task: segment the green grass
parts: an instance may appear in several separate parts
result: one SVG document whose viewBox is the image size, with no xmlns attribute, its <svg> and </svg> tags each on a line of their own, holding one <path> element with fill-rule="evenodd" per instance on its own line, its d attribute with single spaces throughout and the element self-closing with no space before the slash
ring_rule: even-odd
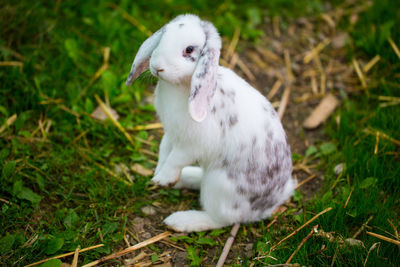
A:
<svg viewBox="0 0 400 267">
<path fill-rule="evenodd" d="M 14 124 L 0 133 L 0 210 L 0 265 L 24 265 L 50 256 L 72 251 L 79 245 L 83 248 L 104 242 L 104 247 L 88 252 L 80 257 L 82 263 L 87 263 L 124 246 L 123 233 L 135 216 L 144 216 L 140 208 L 152 203 L 149 177 L 136 176 L 133 184 L 129 186 L 105 172 L 96 163 L 114 171 L 115 165 L 139 163 L 148 168 L 154 168 L 149 156 L 141 153 L 141 147 L 158 153 L 158 136 L 148 145 L 136 139 L 133 147 L 111 122 L 100 122 L 88 116 L 97 105 L 94 95 L 108 97 L 112 106 L 120 116 L 120 123 L 127 129 L 154 121 L 155 117 L 153 106 L 143 103 L 150 94 L 146 89 L 155 80 L 144 77 L 128 88 L 124 85 L 134 54 L 147 35 L 124 19 L 122 10 L 126 11 L 143 26 L 153 32 L 175 15 L 190 11 L 213 21 L 223 36 L 231 37 L 236 27 L 242 27 L 242 38 L 255 42 L 262 33 L 261 25 L 263 16 L 282 16 L 283 20 L 306 14 L 314 14 L 325 10 L 322 1 L 280 1 L 248 1 L 239 4 L 232 1 L 217 2 L 193 1 L 119 1 L 117 10 L 107 1 L 88 2 L 76 1 L 4 1 L 0 4 L 0 61 L 20 61 L 24 63 L 22 72 L 18 67 L 0 67 L 0 121 L 2 125 L 13 114 L 19 115 Z M 370 90 L 349 95 L 337 113 L 340 117 L 340 126 L 333 119 L 325 129 L 330 139 L 309 150 L 309 154 L 325 173 L 325 184 L 321 194 L 306 202 L 298 192 L 294 199 L 297 206 L 290 208 L 278 221 L 277 226 L 264 231 L 266 221 L 252 225 L 262 233 L 261 237 L 248 238 L 251 225 L 244 226 L 238 235 L 239 240 L 254 242 L 253 255 L 267 255 L 271 246 L 319 212 L 328 207 L 334 208 L 315 221 L 319 228 L 345 239 L 352 236 L 371 215 L 370 231 L 394 238 L 389 219 L 399 228 L 400 180 L 399 147 L 387 140 L 380 138 L 378 153 L 374 154 L 375 136 L 365 134 L 362 129 L 369 128 L 379 130 L 396 139 L 400 140 L 400 105 L 380 108 L 378 96 L 400 96 L 400 63 L 387 40 L 389 36 L 400 46 L 400 31 L 395 27 L 400 24 L 399 4 L 395 1 L 376 1 L 375 6 L 362 14 L 355 27 L 345 22 L 341 26 L 344 31 L 349 31 L 352 41 L 348 48 L 349 63 L 352 57 L 369 59 L 378 54 L 383 58 L 370 74 Z M 365 248 L 343 247 L 338 243 L 315 237 L 310 238 L 291 261 L 305 265 L 330 265 L 334 256 L 336 265 L 351 266 L 363 264 L 372 245 L 380 241 L 379 248 L 369 252 L 368 265 L 400 265 L 399 247 L 369 236 L 362 232 L 358 238 L 364 243 Z M 186 243 L 189 261 L 193 264 L 199 263 L 207 254 L 210 247 L 220 250 L 220 240 L 226 240 L 228 229 L 192 234 L 175 240 L 181 245 Z M 283 263 L 312 228 L 307 227 L 270 253 L 277 261 L 271 258 L 252 259 L 241 253 L 244 266 L 253 262 L 258 265 Z M 175 205 L 192 197 L 175 190 L 162 189 L 159 193 L 157 201 Z M 109 67 L 100 78 L 88 86 L 90 80 L 103 63 L 104 47 L 110 47 Z M 345 163 L 345 170 L 339 180 L 333 169 L 338 163 Z M 133 134 L 142 139 L 149 139 L 151 133 L 140 131 Z M 49 134 L 41 133 L 40 122 L 46 127 L 50 120 L 51 124 Z M 153 245 L 152 250 L 157 254 L 161 253 L 160 248 Z M 348 206 L 343 206 L 352 191 Z M 190 205 L 197 208 L 198 202 L 192 201 Z M 326 245 L 326 250 L 320 253 L 321 245 Z"/>
<path fill-rule="evenodd" d="M 396 239 L 394 230 L 390 223 L 391 221 L 399 229 L 400 199 L 400 175 L 399 146 L 388 140 L 380 138 L 377 153 L 375 153 L 376 135 L 366 135 L 364 129 L 378 130 L 398 140 L 400 136 L 400 106 L 381 107 L 377 96 L 400 96 L 400 61 L 387 40 L 390 36 L 398 44 L 400 40 L 400 31 L 393 26 L 399 23 L 399 3 L 392 1 L 376 1 L 372 7 L 361 16 L 357 24 L 353 27 L 345 23 L 342 27 L 350 31 L 352 42 L 348 49 L 349 61 L 354 57 L 370 59 L 379 53 L 381 61 L 369 76 L 371 85 L 365 90 L 345 97 L 345 101 L 337 114 L 340 118 L 339 125 L 334 119 L 325 129 L 332 145 L 332 152 L 324 156 L 315 149 L 309 149 L 312 158 L 320 158 L 321 167 L 326 170 L 325 177 L 325 186 L 322 194 L 309 201 L 299 204 L 303 209 L 316 213 L 327 207 L 333 207 L 333 211 L 322 216 L 316 223 L 326 232 L 332 232 L 334 236 L 344 239 L 351 237 L 371 215 L 373 219 L 368 223 L 370 231 Z M 368 254 L 367 266 L 398 266 L 400 262 L 399 248 L 392 244 L 367 235 L 364 230 L 357 238 L 361 240 L 365 247 L 341 247 L 340 243 L 328 242 L 322 238 L 311 238 L 291 262 L 298 262 L 304 265 L 330 265 L 335 257 L 335 266 L 363 266 Z M 311 229 L 302 231 L 272 256 L 278 259 L 286 259 Z M 333 170 L 338 163 L 344 163 L 345 169 L 341 175 L 336 175 Z M 314 214 L 301 214 L 298 221 L 299 226 Z M 267 236 L 260 239 L 264 243 L 270 239 L 281 240 L 281 233 L 274 236 Z M 324 252 L 316 254 L 312 259 L 307 256 L 321 249 L 322 244 L 328 249 Z M 271 259 L 266 259 L 262 263 L 276 264 L 277 262 Z M 351 194 L 347 207 L 345 204 Z M 263 254 L 270 250 L 264 248 Z M 374 250 L 374 243 L 378 243 Z"/>
</svg>

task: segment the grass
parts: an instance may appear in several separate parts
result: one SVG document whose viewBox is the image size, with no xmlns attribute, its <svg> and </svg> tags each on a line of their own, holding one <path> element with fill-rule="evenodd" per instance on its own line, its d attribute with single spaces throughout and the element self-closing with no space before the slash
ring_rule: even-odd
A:
<svg viewBox="0 0 400 267">
<path fill-rule="evenodd" d="M 0 5 L 0 61 L 19 61 L 24 67 L 0 66 L 0 121 L 3 125 L 13 114 L 17 114 L 16 122 L 0 131 L 0 195 L 1 201 L 0 224 L 0 265 L 25 265 L 51 256 L 102 243 L 103 247 L 83 253 L 80 257 L 80 264 L 90 262 L 124 246 L 124 231 L 132 226 L 132 219 L 138 216 L 145 217 L 141 208 L 156 202 L 174 205 L 187 201 L 191 207 L 198 208 L 196 194 L 164 189 L 153 190 L 149 178 L 135 174 L 132 185 L 126 185 L 127 178 L 115 168 L 138 163 L 149 169 L 154 168 L 154 157 L 143 153 L 143 149 L 157 154 L 159 132 L 133 131 L 134 126 L 146 124 L 155 120 L 154 108 L 147 100 L 151 94 L 146 89 L 154 80 L 147 77 L 142 78 L 129 88 L 124 85 L 133 56 L 149 31 L 153 32 L 172 17 L 189 10 L 213 21 L 223 36 L 230 38 L 237 27 L 241 27 L 242 38 L 255 43 L 262 34 L 262 17 L 281 16 L 283 29 L 287 20 L 296 16 L 324 12 L 324 2 L 316 0 L 308 2 L 280 0 L 263 2 L 249 1 L 245 3 L 190 1 L 145 1 L 137 3 L 122 0 L 116 5 L 106 1 L 91 2 L 73 1 L 3 1 Z M 400 61 L 387 40 L 390 36 L 396 44 L 400 46 L 400 32 L 395 26 L 400 24 L 399 5 L 396 1 L 374 1 L 374 6 L 362 13 L 355 25 L 350 23 L 350 16 L 339 25 L 342 30 L 350 33 L 351 41 L 347 48 L 349 66 L 353 58 L 369 60 L 379 53 L 381 60 L 368 74 L 368 89 L 343 95 L 345 100 L 336 115 L 340 117 L 340 124 L 333 118 L 324 129 L 329 139 L 309 148 L 304 155 L 294 155 L 295 160 L 312 159 L 325 174 L 324 185 L 320 194 L 307 201 L 299 190 L 292 199 L 296 205 L 290 207 L 271 228 L 265 229 L 270 220 L 242 226 L 236 242 L 254 243 L 251 257 L 241 250 L 234 255 L 237 264 L 260 266 L 285 262 L 316 223 L 325 233 L 332 232 L 333 240 L 313 235 L 290 262 L 316 266 L 322 265 L 355 266 L 363 265 L 367 257 L 369 266 L 381 265 L 400 266 L 400 254 L 397 246 L 368 235 L 363 231 L 356 237 L 363 242 L 363 247 L 343 245 L 343 240 L 352 237 L 371 216 L 367 230 L 396 239 L 394 227 L 399 229 L 400 181 L 399 146 L 391 141 L 366 132 L 380 131 L 395 139 L 400 140 L 400 104 L 382 108 L 379 96 L 400 97 Z M 229 229 L 173 237 L 172 241 L 186 249 L 188 260 L 193 265 L 198 265 L 213 250 L 220 251 Z M 95 94 L 108 101 L 120 116 L 119 123 L 135 137 L 133 145 L 110 121 L 101 122 L 89 116 L 97 106 Z M 272 246 L 327 207 L 334 208 L 270 252 Z M 153 262 L 157 262 L 164 249 L 156 244 L 150 247 Z M 345 165 L 344 171 L 338 176 L 333 170 L 340 162 Z M 110 50 L 109 60 L 104 61 L 107 46 Z M 97 78 L 96 73 L 105 63 L 105 67 Z M 215 16 L 210 16 L 210 10 L 215 10 Z M 256 229 L 258 235 L 249 234 Z"/>
</svg>

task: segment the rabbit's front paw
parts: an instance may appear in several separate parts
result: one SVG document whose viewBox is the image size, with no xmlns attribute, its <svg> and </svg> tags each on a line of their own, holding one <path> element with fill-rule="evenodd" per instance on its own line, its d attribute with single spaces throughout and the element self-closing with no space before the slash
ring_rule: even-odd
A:
<svg viewBox="0 0 400 267">
<path fill-rule="evenodd" d="M 179 175 L 169 175 L 162 173 L 164 172 L 160 172 L 152 178 L 152 182 L 161 186 L 172 186 L 178 182 L 179 180 Z"/>
</svg>

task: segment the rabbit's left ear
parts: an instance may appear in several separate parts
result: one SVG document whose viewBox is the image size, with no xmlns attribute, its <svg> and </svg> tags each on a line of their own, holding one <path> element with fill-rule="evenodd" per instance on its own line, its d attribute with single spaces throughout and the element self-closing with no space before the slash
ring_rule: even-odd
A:
<svg viewBox="0 0 400 267">
<path fill-rule="evenodd" d="M 189 112 L 193 120 L 200 122 L 204 120 L 207 114 L 209 103 L 215 92 L 217 84 L 217 74 L 221 45 L 221 39 L 215 27 L 211 23 L 202 21 L 201 24 L 204 30 L 206 37 L 206 42 L 199 59 L 191 80 L 191 87 L 189 99 Z"/>
<path fill-rule="evenodd" d="M 152 35 L 140 46 L 139 50 L 136 55 L 134 60 L 128 77 L 126 81 L 126 86 L 130 86 L 139 75 L 149 68 L 149 63 L 151 55 L 154 50 L 158 45 L 164 32 L 165 32 L 165 26 Z"/>
</svg>

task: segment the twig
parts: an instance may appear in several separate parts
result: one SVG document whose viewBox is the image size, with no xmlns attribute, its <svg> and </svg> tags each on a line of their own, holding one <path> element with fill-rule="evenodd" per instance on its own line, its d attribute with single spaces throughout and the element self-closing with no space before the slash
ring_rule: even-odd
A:
<svg viewBox="0 0 400 267">
<path fill-rule="evenodd" d="M 260 46 L 256 46 L 256 50 L 263 56 L 266 61 L 271 62 L 277 63 L 281 64 L 282 63 L 282 59 L 274 53 L 271 51 Z"/>
<path fill-rule="evenodd" d="M 11 203 L 7 200 L 2 198 L 0 198 L 0 201 L 6 203 L 6 204 L 10 204 Z"/>
<path fill-rule="evenodd" d="M 373 236 L 377 238 L 385 241 L 388 242 L 392 243 L 398 246 L 400 245 L 400 241 L 395 240 L 382 235 L 371 232 L 366 231 L 366 234 Z"/>
<path fill-rule="evenodd" d="M 313 60 L 314 64 L 315 64 L 318 71 L 320 73 L 324 71 L 321 60 L 319 56 L 319 54 L 316 54 Z"/>
<path fill-rule="evenodd" d="M 292 70 L 291 63 L 290 54 L 288 49 L 285 49 L 284 52 L 284 56 L 287 74 L 288 82 L 290 84 L 295 81 L 295 77 Z"/>
<path fill-rule="evenodd" d="M 75 254 L 75 250 L 74 252 L 71 252 L 63 254 L 49 258 L 33 263 L 25 266 L 26 267 L 34 266 L 48 261 L 52 259 L 64 258 L 65 257 L 70 256 Z M 94 246 L 93 246 L 82 249 L 78 252 L 84 252 L 104 246 L 104 244 L 99 244 Z"/>
<path fill-rule="evenodd" d="M 313 174 L 311 175 L 299 183 L 297 184 L 296 189 L 297 189 L 304 184 L 308 182 L 316 177 L 316 174 Z"/>
<path fill-rule="evenodd" d="M 47 124 L 45 128 L 45 131 L 48 135 L 51 126 L 52 124 L 52 120 L 48 119 L 50 120 L 47 120 Z"/>
<path fill-rule="evenodd" d="M 39 235 L 37 234 L 35 235 L 34 235 L 27 240 L 21 247 L 21 248 L 32 247 L 32 245 L 39 237 Z"/>
<path fill-rule="evenodd" d="M 324 41 L 320 43 L 305 56 L 303 60 L 304 63 L 307 64 L 315 57 L 330 43 L 330 39 L 325 39 Z"/>
<path fill-rule="evenodd" d="M 138 266 L 136 265 L 132 265 L 139 261 L 143 259 L 148 256 L 149 256 L 151 255 L 146 253 L 142 251 L 140 253 L 133 258 L 128 260 L 126 260 L 125 265 L 126 266 Z"/>
<path fill-rule="evenodd" d="M 108 63 L 110 54 L 110 47 L 106 47 L 104 48 L 103 57 L 103 63 L 93 76 L 91 78 L 86 86 L 80 93 L 78 96 L 78 100 L 79 99 L 84 96 L 89 88 L 96 80 L 100 78 L 103 72 L 108 69 L 109 65 Z"/>
<path fill-rule="evenodd" d="M 75 251 L 73 259 L 71 266 L 72 267 L 77 267 L 78 262 L 78 258 L 80 250 L 80 246 L 79 244 Z"/>
<path fill-rule="evenodd" d="M 319 254 L 326 251 L 328 249 L 324 244 L 320 247 L 322 248 L 318 250 L 311 253 L 307 255 L 307 258 L 311 258 L 313 256 L 317 254 Z"/>
<path fill-rule="evenodd" d="M 125 180 L 126 179 L 123 179 L 106 167 L 99 163 L 94 160 L 85 153 L 85 151 L 80 150 L 79 153 L 82 157 L 94 163 L 97 167 L 101 169 L 109 175 L 113 177 L 119 181 L 120 181 L 128 185 L 131 185 L 132 183 L 133 182 L 129 179 Z"/>
<path fill-rule="evenodd" d="M 239 37 L 240 39 L 240 33 L 241 29 L 242 28 L 238 27 L 236 28 L 235 28 L 233 36 L 231 41 L 227 49 L 227 51 L 225 55 L 226 60 L 229 61 L 233 55 L 235 50 L 238 43 Z"/>
<path fill-rule="evenodd" d="M 107 116 L 111 121 L 124 135 L 133 146 L 136 147 L 136 145 L 133 140 L 131 136 L 129 134 L 123 127 L 114 117 L 111 112 L 108 108 L 102 101 L 99 97 L 98 95 L 95 95 L 96 100 L 100 106 Z"/>
<path fill-rule="evenodd" d="M 39 118 L 38 125 L 39 123 L 39 128 L 42 134 L 42 139 L 45 140 L 47 136 L 47 134 L 44 128 L 44 124 L 42 120 L 40 119 Z"/>
<path fill-rule="evenodd" d="M 330 186 L 330 191 L 333 191 L 336 186 L 339 182 L 343 180 L 342 178 L 343 174 L 343 172 L 341 172 L 335 180 L 331 187 Z"/>
<path fill-rule="evenodd" d="M 337 257 L 338 247 L 339 249 L 339 244 L 337 244 L 333 258 L 330 266 L 333 267 Z"/>
<path fill-rule="evenodd" d="M 394 230 L 394 234 L 397 239 L 400 239 L 399 237 L 399 233 L 397 229 L 393 223 L 390 219 L 387 219 L 387 220 L 393 229 Z"/>
<path fill-rule="evenodd" d="M 391 220 L 387 219 L 387 220 L 393 229 L 394 231 L 394 235 L 398 241 L 399 239 L 400 241 L 399 233 L 396 227 Z M 399 250 L 400 249 L 400 245 L 398 245 Z"/>
<path fill-rule="evenodd" d="M 258 53 L 252 51 L 248 51 L 247 53 L 247 57 L 259 67 L 257 68 L 263 69 L 261 70 L 266 71 L 268 67 L 266 63 L 263 61 Z"/>
<path fill-rule="evenodd" d="M 74 111 L 62 104 L 60 104 L 64 101 L 61 99 L 53 99 L 42 93 L 41 92 L 41 97 L 45 98 L 46 100 L 38 102 L 43 105 L 53 104 L 51 103 L 58 105 L 56 106 L 63 110 L 73 115 L 78 118 L 81 116 L 80 114 Z"/>
<path fill-rule="evenodd" d="M 236 54 L 235 52 L 229 61 L 228 66 L 227 64 L 228 68 L 229 68 L 233 69 L 236 65 L 239 57 L 237 53 Z"/>
<path fill-rule="evenodd" d="M 293 258 L 298 252 L 304 244 L 313 234 L 318 229 L 318 225 L 315 225 L 310 232 L 301 242 L 296 249 L 291 255 L 287 261 L 286 260 L 286 264 L 289 264 Z"/>
<path fill-rule="evenodd" d="M 151 176 L 153 174 L 153 170 L 148 169 L 142 165 L 138 163 L 134 163 L 130 168 L 133 172 L 137 173 L 142 176 Z"/>
<path fill-rule="evenodd" d="M 135 234 L 127 228 L 126 229 L 126 230 L 130 236 L 132 236 L 138 243 L 142 242 L 140 240 L 136 235 L 137 234 Z"/>
<path fill-rule="evenodd" d="M 143 139 L 139 137 L 135 136 L 135 140 L 137 140 L 137 141 L 147 145 L 152 146 L 153 144 L 151 141 Z"/>
<path fill-rule="evenodd" d="M 392 39 L 392 38 L 389 37 L 388 40 L 394 51 L 399 58 L 400 60 L 400 51 L 399 49 Z"/>
<path fill-rule="evenodd" d="M 352 194 L 354 190 L 354 186 L 351 190 L 351 192 L 350 192 L 348 197 L 345 203 L 344 208 L 346 208 L 350 200 Z"/>
<path fill-rule="evenodd" d="M 285 89 L 283 94 L 282 99 L 279 106 L 278 111 L 279 118 L 282 119 L 287 105 L 288 103 L 291 90 L 290 86 L 288 84 Z"/>
<path fill-rule="evenodd" d="M 171 266 L 170 262 L 169 262 L 172 257 L 171 255 L 172 251 L 166 251 L 159 255 L 158 254 L 158 258 L 155 262 L 151 260 L 150 260 L 139 262 L 142 259 L 146 257 L 156 255 L 156 253 L 146 254 L 145 253 L 142 255 L 140 254 L 136 257 L 132 259 L 125 261 L 125 266 L 143 267 L 148 266 Z M 207 257 L 203 259 L 205 260 Z"/>
<path fill-rule="evenodd" d="M 29 167 L 34 169 L 44 176 L 47 177 L 47 175 L 44 171 L 37 167 L 31 164 L 27 161 L 24 163 Z"/>
<path fill-rule="evenodd" d="M 26 58 L 24 56 L 8 47 L 2 46 L 1 45 L 0 49 L 5 50 L 13 56 L 18 59 L 22 61 L 25 61 Z"/>
<path fill-rule="evenodd" d="M 323 95 L 317 92 L 318 93 L 309 93 L 307 92 L 303 94 L 300 97 L 294 98 L 294 102 L 297 103 L 301 103 L 316 99 L 319 99 L 323 97 Z M 316 87 L 315 89 L 317 89 Z"/>
<path fill-rule="evenodd" d="M 382 101 L 396 101 L 400 102 L 400 97 L 386 96 L 378 96 L 378 99 Z"/>
<path fill-rule="evenodd" d="M 368 251 L 367 256 L 364 262 L 363 267 L 365 267 L 368 260 L 370 254 L 372 250 L 374 250 L 376 247 L 378 251 L 377 250 L 377 254 L 379 251 L 379 247 L 380 249 L 381 242 L 376 242 L 378 243 L 375 243 L 372 245 Z"/>
<path fill-rule="evenodd" d="M 324 13 L 320 15 L 322 19 L 326 21 L 328 25 L 332 28 L 335 28 L 336 27 L 336 23 L 334 21 L 330 15 L 329 17 L 329 14 Z"/>
<path fill-rule="evenodd" d="M 148 36 L 152 36 L 152 32 L 146 28 L 143 24 L 141 24 L 134 18 L 132 16 L 117 5 L 114 3 L 109 3 L 110 7 L 117 10 L 122 13 L 123 18 L 127 20 L 133 25 L 137 27 L 140 31 Z"/>
<path fill-rule="evenodd" d="M 75 143 L 76 142 L 81 138 L 85 136 L 89 131 L 90 130 L 86 130 L 81 133 L 76 137 L 75 137 L 71 143 Z"/>
<path fill-rule="evenodd" d="M 395 139 L 380 131 L 372 129 L 367 129 L 367 128 L 363 130 L 364 133 L 372 135 L 377 135 L 379 131 L 380 138 L 386 139 L 390 141 L 394 144 L 400 146 L 400 141 Z"/>
<path fill-rule="evenodd" d="M 238 57 L 237 60 L 237 64 L 238 66 L 248 78 L 252 81 L 254 81 L 256 79 L 252 72 L 250 70 L 242 60 Z"/>
<path fill-rule="evenodd" d="M 274 211 L 274 217 L 272 221 L 266 226 L 266 229 L 270 228 L 277 220 L 280 215 L 284 213 L 287 209 L 287 207 L 283 206 L 282 206 L 278 208 Z"/>
<path fill-rule="evenodd" d="M 182 251 L 186 251 L 187 250 L 183 248 L 174 244 L 173 243 L 166 240 L 163 240 L 159 242 L 162 243 L 168 246 L 170 246 Z"/>
<path fill-rule="evenodd" d="M 362 70 L 363 70 L 364 73 L 366 73 L 379 61 L 381 57 L 378 55 L 377 55 L 372 59 L 364 66 Z"/>
<path fill-rule="evenodd" d="M 11 117 L 9 117 L 5 123 L 8 126 L 2 125 L 0 128 L 0 133 L 2 133 L 5 129 L 13 124 L 17 118 L 17 114 L 12 115 Z"/>
<path fill-rule="evenodd" d="M 281 33 L 280 34 L 279 22 L 279 18 L 278 16 L 274 16 L 272 21 L 273 25 L 273 32 L 275 37 L 278 38 L 280 37 Z"/>
<path fill-rule="evenodd" d="M 380 132 L 378 131 L 376 135 L 376 140 L 374 150 L 374 151 L 375 156 L 378 152 L 379 146 L 379 142 Z"/>
<path fill-rule="evenodd" d="M 305 165 L 305 163 L 298 163 L 294 165 L 293 168 L 294 171 L 299 171 L 299 170 L 303 171 L 308 174 L 311 175 L 312 175 L 311 168 L 315 168 L 317 165 L 318 164 L 309 165 Z"/>
<path fill-rule="evenodd" d="M 220 63 L 222 66 L 230 68 L 230 66 L 229 62 L 225 60 L 225 59 L 221 57 L 220 59 Z"/>
<path fill-rule="evenodd" d="M 98 265 L 98 264 L 114 258 L 120 257 L 126 254 L 134 251 L 147 246 L 163 239 L 171 235 L 171 233 L 169 232 L 165 232 L 163 233 L 158 235 L 144 241 L 133 246 L 127 248 L 123 250 L 112 254 L 101 258 L 98 260 L 89 263 L 83 266 L 84 267 L 88 267 Z"/>
<path fill-rule="evenodd" d="M 318 94 L 318 89 L 317 80 L 315 75 L 312 75 L 311 78 L 311 86 L 313 94 Z"/>
<path fill-rule="evenodd" d="M 141 153 L 151 156 L 155 158 L 158 158 L 158 154 L 143 148 L 141 148 L 140 151 Z"/>
<path fill-rule="evenodd" d="M 329 207 L 327 208 L 316 215 L 308 221 L 302 225 L 302 226 L 298 228 L 290 234 L 284 238 L 275 245 L 271 247 L 270 252 L 272 251 L 278 246 L 288 239 L 293 236 L 301 230 L 312 222 L 316 220 L 319 217 L 325 213 L 332 210 L 333 208 L 331 207 Z"/>
<path fill-rule="evenodd" d="M 92 161 L 95 165 L 104 171 L 111 176 L 124 183 L 128 185 L 131 185 L 132 183 L 132 181 L 127 179 L 128 180 L 123 179 L 107 168 L 99 163 L 95 161 Z"/>
<path fill-rule="evenodd" d="M 278 91 L 282 84 L 282 82 L 279 78 L 274 84 L 272 88 L 268 94 L 267 97 L 267 99 L 271 100 L 275 95 Z"/>
<path fill-rule="evenodd" d="M 148 130 L 161 129 L 163 127 L 161 123 L 157 122 L 158 123 L 151 123 L 146 125 L 142 125 L 134 126 L 133 129 L 135 131 L 144 130 Z"/>
<path fill-rule="evenodd" d="M 400 102 L 396 101 L 392 101 L 394 102 L 390 102 L 382 103 L 378 106 L 383 107 L 387 107 L 395 105 L 399 105 L 400 103 Z"/>
<path fill-rule="evenodd" d="M 378 96 L 378 99 L 382 101 L 386 101 L 387 102 L 380 103 L 380 107 L 386 107 L 394 105 L 399 105 L 400 103 L 400 97 L 386 96 Z"/>
<path fill-rule="evenodd" d="M 321 91 L 320 90 L 321 95 L 325 95 L 326 89 L 326 74 L 323 72 L 325 71 L 321 71 L 320 89 Z"/>
<path fill-rule="evenodd" d="M 358 77 L 359 77 L 362 87 L 365 88 L 367 87 L 366 83 L 365 78 L 361 70 L 357 60 L 354 58 L 353 58 L 352 62 Z"/>
<path fill-rule="evenodd" d="M 128 228 L 124 228 L 123 238 L 127 246 L 130 247 L 131 245 L 128 239 L 127 238 L 127 233 L 126 235 L 127 229 Z"/>
<path fill-rule="evenodd" d="M 374 216 L 371 215 L 367 220 L 360 228 L 352 237 L 354 239 L 356 239 L 358 235 L 362 232 L 371 220 L 372 220 Z"/>
<path fill-rule="evenodd" d="M 15 61 L 0 61 L 0 67 L 3 66 L 14 66 L 19 67 L 20 71 L 21 72 L 22 72 L 23 66 L 23 62 Z"/>
<path fill-rule="evenodd" d="M 240 227 L 240 223 L 236 223 L 232 228 L 230 235 L 227 240 L 224 247 L 220 257 L 217 263 L 216 267 L 222 267 L 227 257 L 231 247 L 233 243 L 237 233 Z"/>
</svg>

